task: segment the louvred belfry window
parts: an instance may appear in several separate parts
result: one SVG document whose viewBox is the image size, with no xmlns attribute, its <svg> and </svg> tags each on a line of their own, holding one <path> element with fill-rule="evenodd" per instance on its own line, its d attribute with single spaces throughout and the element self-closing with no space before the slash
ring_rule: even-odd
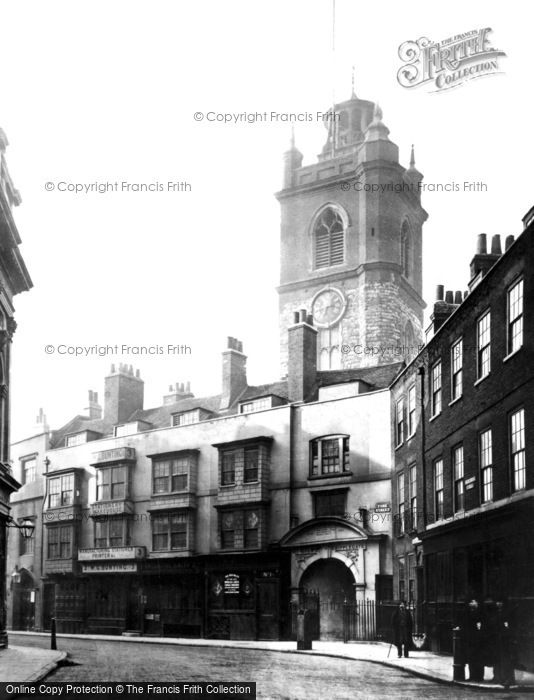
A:
<svg viewBox="0 0 534 700">
<path fill-rule="evenodd" d="M 345 230 L 341 215 L 329 206 L 319 215 L 315 223 L 314 229 L 315 251 L 315 268 L 321 268 L 344 263 L 344 236 Z"/>
</svg>

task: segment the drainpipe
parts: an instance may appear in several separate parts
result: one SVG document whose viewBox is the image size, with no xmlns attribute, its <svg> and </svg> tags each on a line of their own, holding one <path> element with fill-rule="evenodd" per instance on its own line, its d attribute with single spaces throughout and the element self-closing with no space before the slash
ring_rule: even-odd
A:
<svg viewBox="0 0 534 700">
<path fill-rule="evenodd" d="M 423 489 L 422 504 L 423 526 L 423 531 L 427 525 L 427 486 L 425 460 L 425 369 L 424 365 L 421 365 L 418 370 L 420 378 L 420 400 L 421 422 L 421 454 L 422 476 L 422 485 Z"/>
<path fill-rule="evenodd" d="M 294 500 L 294 480 L 295 458 L 296 439 L 295 432 L 295 413 L 296 407 L 292 404 L 290 404 L 289 409 L 289 529 L 292 529 L 295 511 Z"/>
</svg>

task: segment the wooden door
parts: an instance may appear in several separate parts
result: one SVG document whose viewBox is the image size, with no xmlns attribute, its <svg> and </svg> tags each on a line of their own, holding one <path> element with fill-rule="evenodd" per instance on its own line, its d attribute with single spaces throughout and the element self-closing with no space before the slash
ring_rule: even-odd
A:
<svg viewBox="0 0 534 700">
<path fill-rule="evenodd" d="M 257 583 L 257 637 L 261 640 L 270 640 L 279 639 L 279 582 L 275 579 L 260 579 Z"/>
</svg>

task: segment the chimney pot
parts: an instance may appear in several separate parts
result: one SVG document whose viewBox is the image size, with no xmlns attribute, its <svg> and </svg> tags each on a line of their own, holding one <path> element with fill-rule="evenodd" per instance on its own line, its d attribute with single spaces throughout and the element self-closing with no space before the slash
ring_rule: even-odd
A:
<svg viewBox="0 0 534 700">
<path fill-rule="evenodd" d="M 496 234 L 492 236 L 491 253 L 496 255 L 500 255 L 502 254 L 501 243 L 501 239 L 499 234 Z"/>
<path fill-rule="evenodd" d="M 453 298 L 453 293 L 451 290 L 447 290 L 445 294 L 445 299 L 446 303 L 450 303 L 450 304 L 454 303 Z"/>
<path fill-rule="evenodd" d="M 306 321 L 308 325 L 313 326 L 313 316 L 312 314 L 308 314 L 307 317 L 307 321 Z"/>
<path fill-rule="evenodd" d="M 462 302 L 462 292 L 460 291 L 456 291 L 455 294 L 454 303 L 460 305 Z"/>
<path fill-rule="evenodd" d="M 507 251 L 511 246 L 514 242 L 515 238 L 514 235 L 509 235 L 506 237 L 505 244 L 505 250 Z"/>
<path fill-rule="evenodd" d="M 186 392 L 189 393 L 190 393 L 190 382 L 189 380 L 186 384 Z"/>
<path fill-rule="evenodd" d="M 243 352 L 243 345 L 242 341 L 238 341 L 238 350 L 239 352 Z"/>
<path fill-rule="evenodd" d="M 465 300 L 467 297 L 469 293 L 468 289 L 467 291 L 466 289 L 463 293 L 463 299 Z"/>
<path fill-rule="evenodd" d="M 111 374 L 114 374 L 115 372 L 115 366 L 113 363 L 111 366 Z"/>
<path fill-rule="evenodd" d="M 440 284 L 436 286 L 436 301 L 443 301 L 444 299 L 444 285 Z"/>
<path fill-rule="evenodd" d="M 487 235 L 484 233 L 482 233 L 478 235 L 477 244 L 477 254 L 487 254 Z"/>
<path fill-rule="evenodd" d="M 299 322 L 302 323 L 306 323 L 307 313 L 306 309 L 300 309 L 300 315 Z"/>
<path fill-rule="evenodd" d="M 295 317 L 293 318 L 294 324 L 298 324 L 299 323 L 300 315 L 298 311 L 295 311 L 293 315 Z"/>
</svg>

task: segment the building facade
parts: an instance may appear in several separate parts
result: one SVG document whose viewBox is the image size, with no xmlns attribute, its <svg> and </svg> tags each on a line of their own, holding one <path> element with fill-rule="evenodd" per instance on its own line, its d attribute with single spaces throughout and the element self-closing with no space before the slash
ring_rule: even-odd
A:
<svg viewBox="0 0 534 700">
<path fill-rule="evenodd" d="M 9 377 L 11 353 L 11 344 L 16 325 L 14 317 L 13 297 L 20 292 L 27 291 L 33 286 L 19 249 L 20 237 L 13 216 L 13 208 L 20 204 L 21 198 L 10 177 L 5 158 L 5 153 L 8 143 L 5 133 L 0 128 L 0 245 L 1 249 L 0 258 L 0 582 L 0 648 L 7 645 L 6 622 L 7 611 L 5 582 L 6 576 L 7 529 L 11 519 L 9 502 L 10 496 L 20 485 L 14 477 L 10 465 L 9 433 L 10 382 Z"/>
<path fill-rule="evenodd" d="M 287 369 L 287 330 L 294 309 L 310 309 L 318 332 L 318 363 L 321 370 L 375 366 L 378 362 L 387 364 L 415 355 L 423 337 L 422 260 L 422 227 L 427 215 L 421 205 L 419 185 L 424 177 L 415 167 L 413 152 L 408 169 L 399 164 L 399 149 L 389 138 L 389 129 L 384 125 L 380 108 L 372 102 L 360 99 L 353 93 L 350 99 L 337 105 L 326 115 L 327 141 L 316 163 L 302 167 L 303 157 L 293 143 L 284 156 L 284 184 L 277 196 L 281 206 L 281 269 L 279 295 L 282 375 Z M 367 353 L 365 348 L 387 348 L 381 355 Z"/>
<path fill-rule="evenodd" d="M 477 251 L 471 263 L 470 291 L 443 294 L 443 287 L 439 286 L 428 342 L 416 359 L 402 372 L 392 385 L 392 423 L 394 466 L 393 505 L 396 516 L 393 541 L 394 585 L 398 598 L 413 598 L 424 604 L 424 629 L 434 649 L 450 651 L 452 644 L 452 626 L 459 621 L 466 603 L 474 597 L 488 609 L 498 600 L 504 601 L 513 617 L 523 663 L 531 664 L 534 648 L 532 633 L 534 588 L 532 539 L 530 535 L 534 522 L 534 473 L 528 460 L 534 446 L 531 429 L 534 412 L 532 339 L 534 334 L 532 270 L 534 249 L 532 209 L 524 220 L 524 232 L 516 239 L 508 235 L 503 253 L 499 236 L 494 236 L 489 252 L 485 234 L 480 234 Z"/>
<path fill-rule="evenodd" d="M 10 541 L 8 575 L 17 572 L 19 583 L 11 586 L 10 623 L 14 629 L 47 629 L 54 615 L 59 631 L 249 639 L 282 639 L 292 636 L 292 611 L 304 592 L 313 588 L 322 598 L 318 633 L 324 638 L 342 637 L 342 603 L 359 600 L 374 601 L 391 575 L 389 522 L 372 518 L 376 507 L 390 502 L 391 454 L 382 434 L 389 421 L 389 384 L 401 365 L 323 373 L 316 370 L 316 331 L 308 314 L 298 313 L 288 331 L 289 363 L 288 379 L 263 386 L 248 386 L 242 344 L 231 337 L 224 353 L 222 391 L 213 397 L 195 398 L 186 385 L 174 385 L 157 408 L 143 409 L 143 379 L 128 366 L 116 366 L 105 380 L 105 399 L 103 411 L 94 392 L 90 392 L 88 409 L 57 431 L 50 431 L 40 413 L 41 433 L 13 445 L 14 472 L 23 484 L 11 503 L 16 516 L 36 519 L 35 541 L 30 546 L 15 537 Z"/>
</svg>

